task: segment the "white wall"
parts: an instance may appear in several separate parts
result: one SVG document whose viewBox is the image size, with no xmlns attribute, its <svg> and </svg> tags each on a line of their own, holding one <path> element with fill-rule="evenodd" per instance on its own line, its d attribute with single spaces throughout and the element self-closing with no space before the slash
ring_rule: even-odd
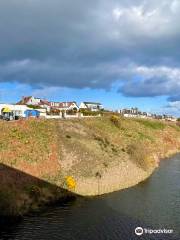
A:
<svg viewBox="0 0 180 240">
<path fill-rule="evenodd" d="M 46 119 L 61 119 L 63 117 L 61 115 L 57 116 L 59 115 L 46 115 Z"/>
<path fill-rule="evenodd" d="M 25 105 L 21 105 L 7 104 L 0 104 L 0 115 L 2 110 L 2 109 L 6 107 L 13 111 L 20 111 L 19 116 L 24 117 L 25 117 L 25 113 L 24 112 L 28 109 L 30 109 Z"/>
<path fill-rule="evenodd" d="M 38 105 L 40 103 L 40 99 L 39 98 L 31 97 L 27 103 L 27 105 L 32 105 L 30 104 L 34 105 Z"/>
</svg>

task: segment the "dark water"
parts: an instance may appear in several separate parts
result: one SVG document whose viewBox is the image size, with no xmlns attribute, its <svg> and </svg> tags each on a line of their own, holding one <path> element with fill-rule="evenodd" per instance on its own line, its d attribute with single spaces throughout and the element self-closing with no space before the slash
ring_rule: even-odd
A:
<svg viewBox="0 0 180 240">
<path fill-rule="evenodd" d="M 19 222 L 7 225 L 3 227 L 1 225 L 0 239 L 35 240 L 74 240 L 72 239 L 81 240 L 111 240 L 156 239 L 160 240 L 169 239 L 173 239 L 180 240 L 180 154 L 169 160 L 162 161 L 159 169 L 153 174 L 151 178 L 135 187 L 93 199 L 81 199 L 58 206 L 54 207 L 50 207 L 44 212 L 40 214 L 35 214 L 25 218 Z M 141 236 L 135 236 L 134 229 L 139 226 L 146 228 L 157 229 L 162 228 L 173 229 L 173 234 L 144 234 Z"/>
</svg>

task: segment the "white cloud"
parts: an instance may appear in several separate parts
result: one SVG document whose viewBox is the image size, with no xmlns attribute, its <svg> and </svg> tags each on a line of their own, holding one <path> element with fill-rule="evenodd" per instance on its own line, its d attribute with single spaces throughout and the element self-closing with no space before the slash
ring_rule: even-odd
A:
<svg viewBox="0 0 180 240">
<path fill-rule="evenodd" d="M 176 110 L 180 111 L 180 101 L 176 101 L 174 102 L 170 102 L 168 106 L 170 108 L 174 110 Z"/>
<path fill-rule="evenodd" d="M 173 0 L 171 4 L 170 8 L 173 13 L 178 13 L 180 10 L 180 1 L 178 0 Z"/>
<path fill-rule="evenodd" d="M 144 42 L 148 38 L 158 38 L 164 36 L 169 36 L 175 34 L 180 33 L 180 29 L 177 27 L 177 23 L 180 19 L 180 16 L 174 14 L 174 12 L 180 13 L 179 3 L 173 0 L 173 3 L 161 0 L 155 3 L 154 1 L 143 1 L 138 5 L 133 4 L 125 7 L 120 5 L 112 10 L 112 16 L 118 24 L 115 25 L 116 31 L 119 31 L 123 36 L 125 33 L 127 42 L 132 38 L 132 41 L 134 41 L 133 37 L 140 38 L 144 37 Z M 143 42 L 142 38 L 139 42 Z M 135 43 L 138 45 L 138 42 Z"/>
</svg>

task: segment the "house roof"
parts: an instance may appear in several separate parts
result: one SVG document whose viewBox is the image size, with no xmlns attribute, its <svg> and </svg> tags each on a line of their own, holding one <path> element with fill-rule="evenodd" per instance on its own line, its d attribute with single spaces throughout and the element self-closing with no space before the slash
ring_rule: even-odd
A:
<svg viewBox="0 0 180 240">
<path fill-rule="evenodd" d="M 22 100 L 21 100 L 15 104 L 18 105 L 18 104 L 21 105 L 26 105 L 28 102 L 32 97 L 33 96 L 26 96 L 28 97 L 23 97 Z M 37 104 L 40 105 L 50 105 L 50 103 L 46 100 L 41 99 L 39 98 L 35 98 L 40 100 L 41 101 Z"/>
<path fill-rule="evenodd" d="M 33 96 L 29 96 L 27 97 L 23 97 L 22 100 L 21 100 L 15 104 L 17 104 L 22 105 L 27 103 L 32 97 Z"/>
<path fill-rule="evenodd" d="M 89 104 L 102 105 L 101 103 L 95 102 L 84 102 L 84 104 Z"/>
<path fill-rule="evenodd" d="M 46 105 L 50 106 L 50 102 L 46 100 L 40 100 L 39 106 L 40 105 Z"/>
<path fill-rule="evenodd" d="M 45 100 L 38 98 L 36 99 L 40 99 L 40 102 L 36 104 L 40 106 L 43 105 L 45 105 L 50 106 L 54 108 L 68 108 L 72 106 L 74 104 L 78 107 L 76 102 L 74 101 L 68 102 L 55 102 L 56 103 L 59 105 L 57 106 L 53 106 L 50 104 L 54 102 L 51 102 L 47 101 L 49 100 Z M 27 105 L 28 101 L 33 97 L 31 96 L 27 96 L 29 97 L 23 97 L 21 101 L 20 101 L 15 104 L 23 105 Z"/>
</svg>

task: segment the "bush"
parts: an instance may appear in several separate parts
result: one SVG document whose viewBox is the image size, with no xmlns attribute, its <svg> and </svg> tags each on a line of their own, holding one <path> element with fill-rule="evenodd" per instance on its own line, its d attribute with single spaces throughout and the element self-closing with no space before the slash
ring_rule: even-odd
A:
<svg viewBox="0 0 180 240">
<path fill-rule="evenodd" d="M 60 110 L 58 109 L 54 109 L 56 108 L 50 110 L 50 115 L 60 115 Z"/>
<path fill-rule="evenodd" d="M 84 109 L 80 109 L 80 112 L 85 116 L 96 116 L 100 114 L 102 113 L 99 111 L 92 111 Z"/>
<path fill-rule="evenodd" d="M 65 112 L 69 115 L 75 115 L 77 113 L 77 109 L 70 109 L 72 110 L 68 110 Z"/>
<path fill-rule="evenodd" d="M 118 116 L 114 115 L 112 115 L 110 119 L 110 120 L 116 127 L 120 128 L 120 124 L 121 126 L 120 121 L 120 120 Z"/>
<path fill-rule="evenodd" d="M 26 105 L 30 108 L 35 109 L 40 109 L 43 108 L 37 105 Z"/>
</svg>

